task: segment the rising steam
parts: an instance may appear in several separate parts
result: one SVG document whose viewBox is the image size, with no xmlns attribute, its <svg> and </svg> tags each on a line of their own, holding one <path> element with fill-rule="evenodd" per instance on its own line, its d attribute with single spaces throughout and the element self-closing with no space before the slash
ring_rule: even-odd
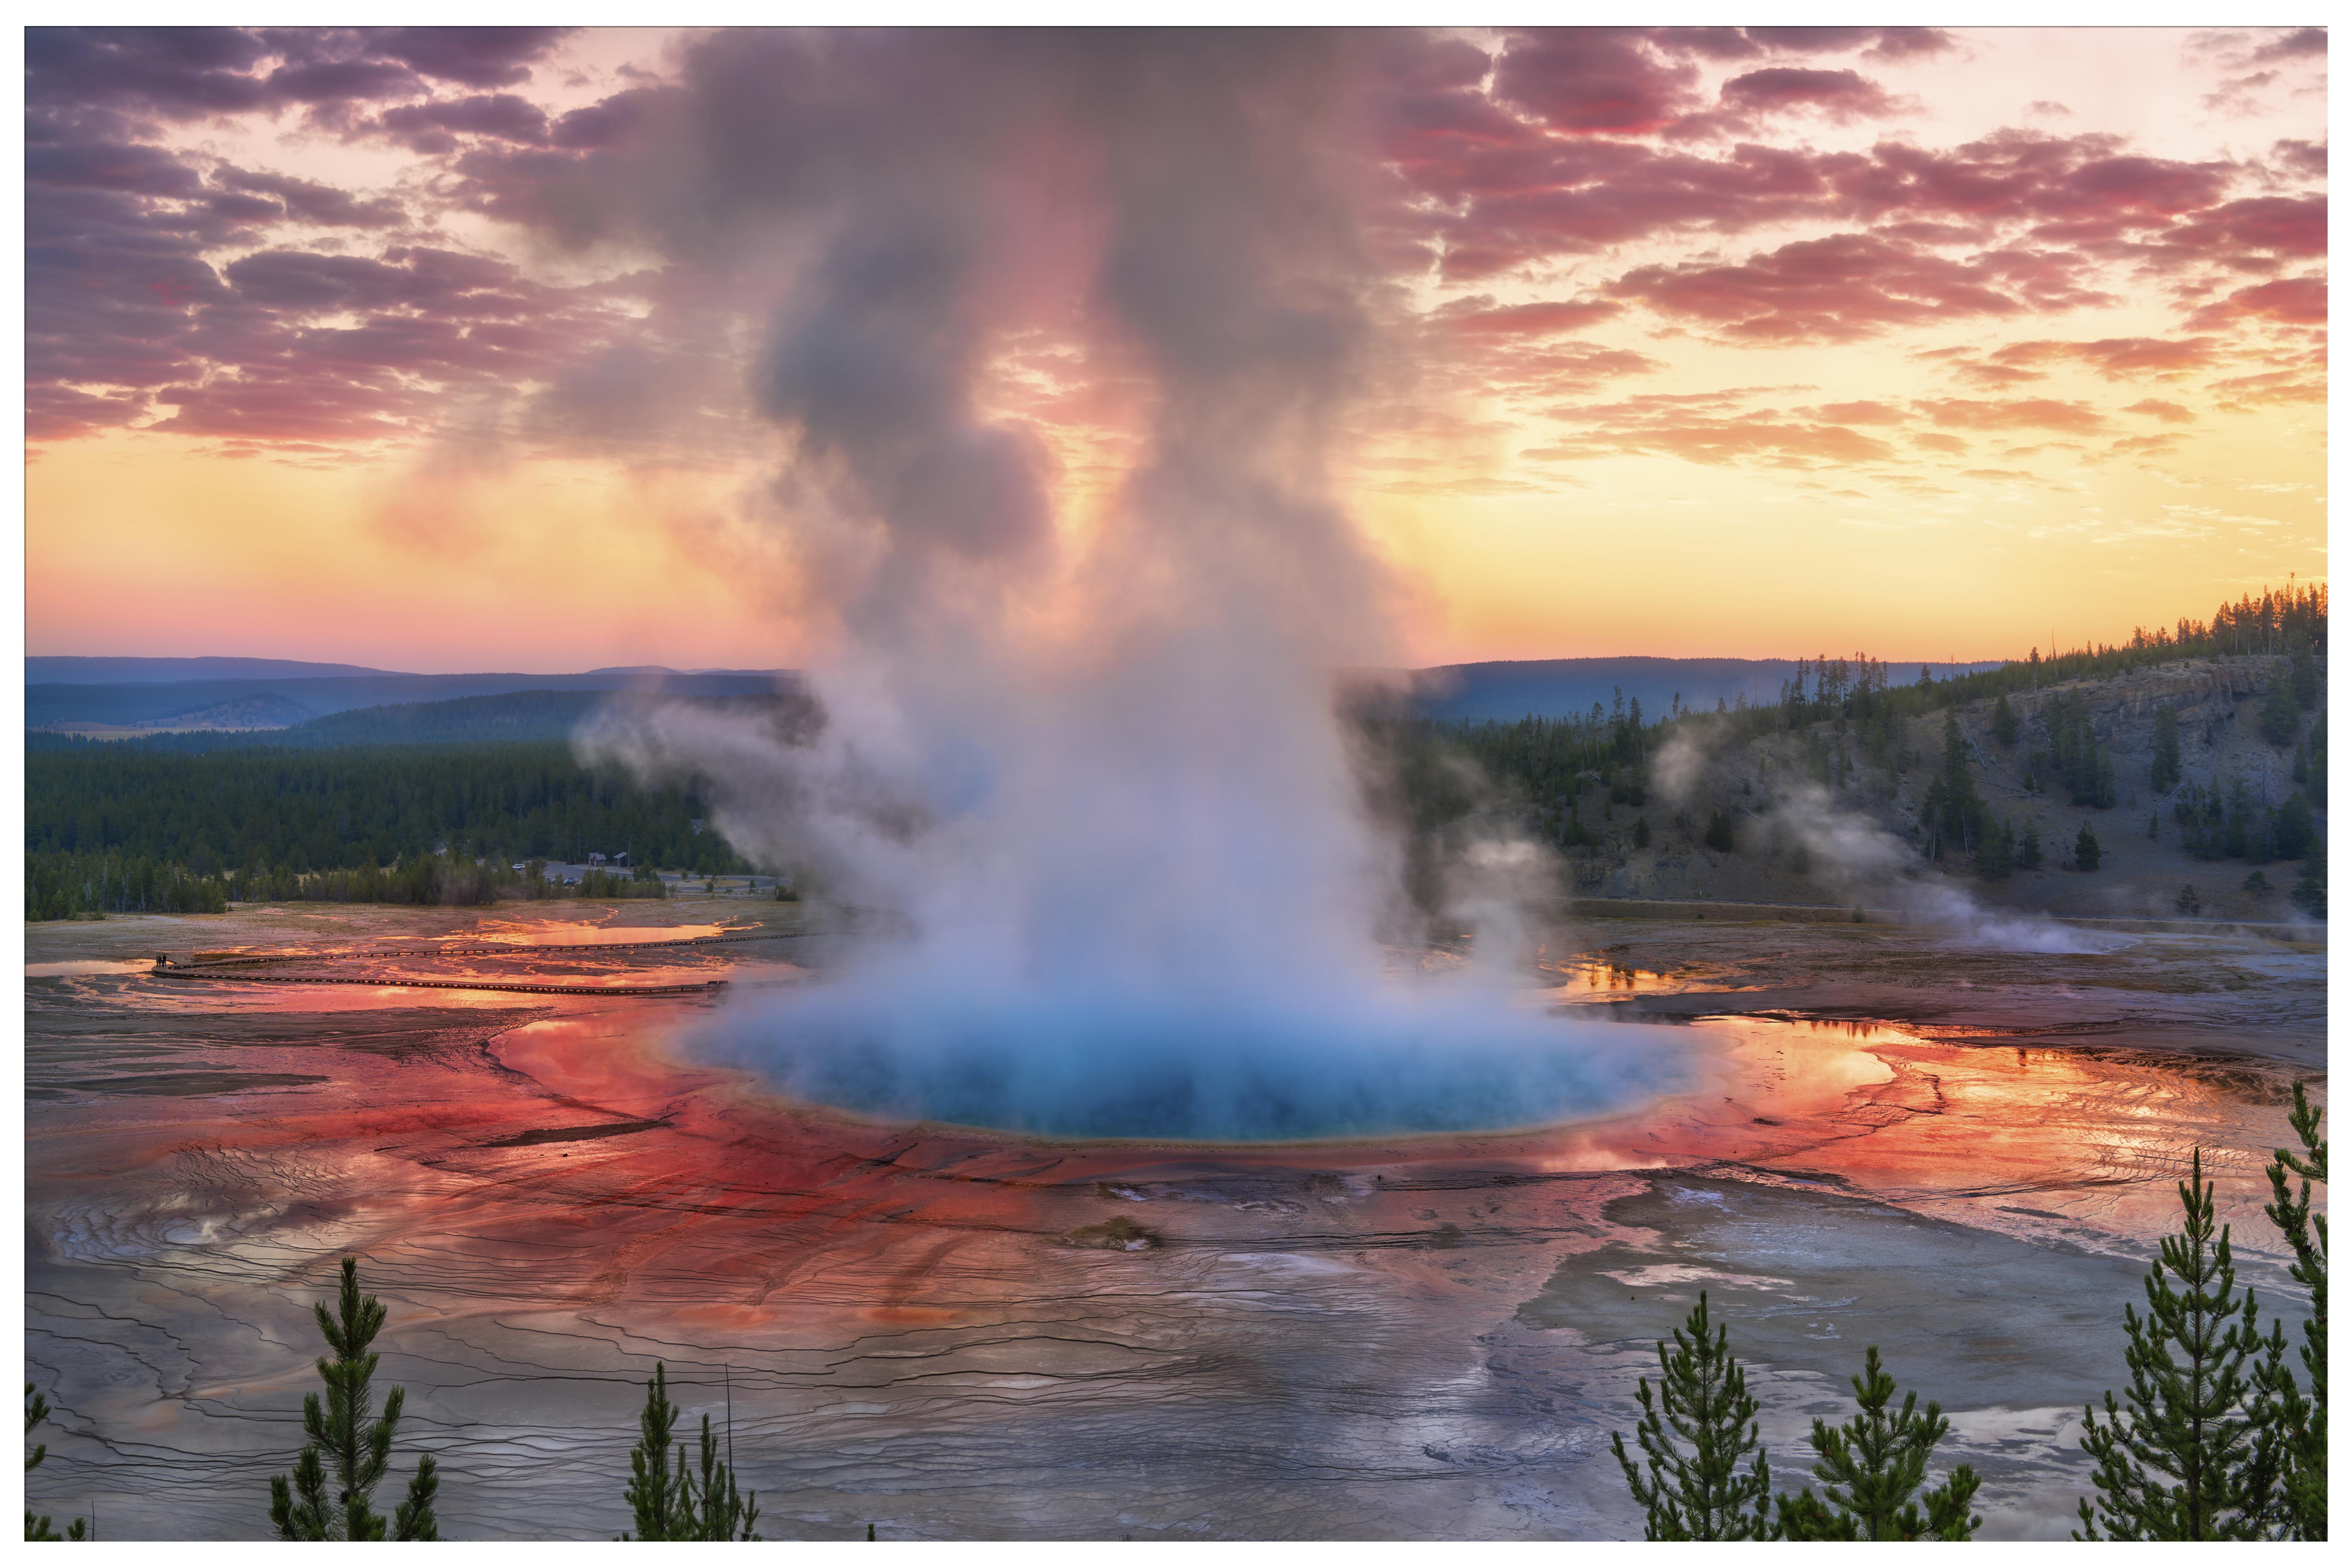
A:
<svg viewBox="0 0 2352 1568">
<path fill-rule="evenodd" d="M 1331 688 L 1334 670 L 1391 663 L 1391 582 L 1333 495 L 1339 422 L 1379 361 L 1381 308 L 1356 211 L 1361 39 L 1342 35 L 919 35 L 713 40 L 685 58 L 683 95 L 638 158 L 646 183 L 602 222 L 676 253 L 773 266 L 780 281 L 753 385 L 792 449 L 771 501 L 805 579 L 803 604 L 838 626 L 840 654 L 809 674 L 826 721 L 812 738 L 682 711 L 614 720 L 583 736 L 583 750 L 650 773 L 691 769 L 714 780 L 719 827 L 755 858 L 803 868 L 839 902 L 893 911 L 901 936 L 853 952 L 824 985 L 726 1016 L 705 1047 L 758 1065 L 795 1093 L 866 1111 L 1083 1134 L 1249 1138 L 1527 1124 L 1580 1113 L 1636 1093 L 1661 1069 L 1651 1033 L 1639 1052 L 1608 1047 L 1616 1031 L 1547 1022 L 1477 975 L 1409 984 L 1385 977 L 1378 935 L 1397 910 L 1399 850 L 1370 820 Z M 1084 534 L 1059 512 L 1045 449 L 981 394 L 991 360 L 1025 334 L 1061 333 L 1097 384 L 1141 386 L 1132 461 L 1100 525 Z M 1468 917 L 1505 940 L 1526 849 L 1488 844 L 1456 872 Z"/>
<path fill-rule="evenodd" d="M 2084 953 L 2111 951 L 2126 940 L 2082 931 L 2034 914 L 1991 910 L 1962 888 L 1934 875 L 1921 875 L 1917 850 L 1862 812 L 1839 804 L 1826 788 L 1809 779 L 1796 779 L 1782 787 L 1759 822 L 1773 841 L 1802 847 L 1811 879 L 1840 902 L 1893 907 L 1916 924 L 1938 929 L 1969 946 L 2009 952 Z M 1720 743 L 1720 733 L 1702 721 L 1675 729 L 1652 762 L 1652 782 L 1667 803 L 1687 807 L 1701 799 L 1701 787 L 1718 761 L 1709 742 Z"/>
</svg>

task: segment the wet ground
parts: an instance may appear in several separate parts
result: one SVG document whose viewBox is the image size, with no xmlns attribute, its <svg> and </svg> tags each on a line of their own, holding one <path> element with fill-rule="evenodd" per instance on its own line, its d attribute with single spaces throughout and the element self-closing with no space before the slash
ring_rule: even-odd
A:
<svg viewBox="0 0 2352 1568">
<path fill-rule="evenodd" d="M 269 1475 L 291 1464 L 316 1337 L 307 1314 L 347 1250 L 392 1309 L 381 1375 L 410 1391 L 399 1454 L 439 1453 L 446 1534 L 592 1539 L 617 1534 L 641 1382 L 660 1358 L 689 1417 L 725 1415 L 769 1538 L 1637 1538 L 1641 1527 L 1608 1446 L 1662 1335 L 1708 1289 L 1764 1403 L 1776 1477 L 1801 1480 L 1811 1416 L 1838 1417 L 1866 1344 L 1955 1420 L 1951 1448 L 1983 1470 L 1987 1537 L 2063 1537 L 2086 1469 L 2074 1445 L 2081 1404 L 2123 1381 L 2120 1318 L 2200 1145 L 2266 1312 L 2288 1300 L 2260 1176 L 2295 1078 L 2325 1087 L 2325 952 L 2262 938 L 2116 937 L 2102 953 L 2007 953 L 1887 927 L 1586 920 L 1548 942 L 1528 998 L 1704 1063 L 1690 1090 L 1608 1119 L 1540 1131 L 1278 1148 L 1058 1144 L 953 1129 L 879 1127 L 779 1100 L 741 1072 L 678 1060 L 677 1037 L 759 987 L 801 984 L 839 939 L 836 917 L 741 900 L 566 907 L 559 917 L 318 908 L 27 927 L 27 1371 L 58 1409 L 30 1499 L 48 1512 L 100 1510 L 111 1538 L 262 1535 Z"/>
</svg>

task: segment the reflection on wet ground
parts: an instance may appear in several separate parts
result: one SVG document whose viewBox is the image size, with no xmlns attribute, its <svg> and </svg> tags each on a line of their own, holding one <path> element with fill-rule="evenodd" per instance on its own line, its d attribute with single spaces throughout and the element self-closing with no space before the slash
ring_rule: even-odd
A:
<svg viewBox="0 0 2352 1568">
<path fill-rule="evenodd" d="M 778 1100 L 744 1073 L 678 1059 L 679 1036 L 729 1004 L 717 995 L 583 995 L 156 980 L 152 953 L 268 950 L 415 978 L 541 977 L 584 984 L 803 983 L 817 923 L 800 910 L 772 917 L 753 942 L 581 954 L 582 925 L 536 927 L 504 909 L 494 923 L 447 911 L 344 911 L 30 928 L 27 973 L 27 1361 L 60 1414 L 33 1500 L 96 1498 L 116 1538 L 263 1534 L 268 1475 L 291 1460 L 313 1347 L 306 1310 L 349 1248 L 393 1308 L 383 1374 L 409 1387 L 409 1427 L 442 1457 L 446 1533 L 597 1538 L 616 1533 L 640 1381 L 660 1357 L 690 1422 L 731 1388 L 737 1451 L 771 1537 L 1627 1537 L 1640 1529 L 1607 1445 L 1661 1336 L 1706 1288 L 1752 1368 L 1778 1468 L 1795 1479 L 1811 1415 L 1834 1413 L 1865 1343 L 1952 1415 L 1993 1536 L 2063 1536 L 2084 1472 L 2074 1432 L 2082 1402 L 2123 1381 L 2119 1322 L 2193 1147 L 2203 1146 L 2266 1316 L 2286 1284 L 2260 1210 L 2263 1152 L 2284 1139 L 2286 1087 L 2324 1072 L 2324 954 L 2254 940 L 2151 938 L 2101 954 L 1958 954 L 1896 930 L 1627 922 L 1560 933 L 1538 966 L 1537 1001 L 1632 1024 L 1627 1039 L 1699 1047 L 1703 1082 L 1635 1111 L 1554 1129 L 1342 1146 L 1069 1144 L 939 1128 L 878 1126 Z M 517 956 L 355 956 L 507 942 Z M 583 929 L 696 920 L 692 904 Z"/>
</svg>

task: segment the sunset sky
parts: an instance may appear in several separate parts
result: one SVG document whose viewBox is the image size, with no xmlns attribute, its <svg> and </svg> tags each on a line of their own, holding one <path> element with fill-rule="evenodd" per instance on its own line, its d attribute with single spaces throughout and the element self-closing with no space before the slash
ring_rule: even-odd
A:
<svg viewBox="0 0 2352 1568">
<path fill-rule="evenodd" d="M 1333 52 L 1342 107 L 1311 153 L 1349 172 L 1333 196 L 1372 327 L 1336 410 L 1331 485 L 1403 584 L 1399 658 L 1419 663 L 1648 653 L 1789 658 L 1863 650 L 1898 661 L 2122 638 L 2290 574 L 2326 578 L 2326 44 L 2319 32 L 1871 28 L 1379 33 Z M 26 39 L 27 647 L 32 654 L 277 656 L 430 670 L 798 665 L 825 655 L 807 552 L 826 548 L 790 412 L 758 391 L 771 321 L 827 252 L 829 203 L 774 172 L 756 220 L 712 217 L 708 193 L 805 161 L 831 136 L 888 142 L 898 130 L 778 82 L 788 112 L 745 123 L 778 48 L 853 78 L 866 56 L 835 42 L 649 30 L 34 32 Z M 1055 527 L 1067 542 L 1111 525 L 1154 388 L 1097 319 L 1090 281 L 1108 242 L 1088 201 L 1109 155 L 1009 89 L 973 135 L 992 140 L 984 190 L 943 179 L 940 198 L 993 213 L 1008 237 L 973 297 L 986 314 L 969 371 L 984 426 L 1013 437 L 1051 473 Z"/>
</svg>

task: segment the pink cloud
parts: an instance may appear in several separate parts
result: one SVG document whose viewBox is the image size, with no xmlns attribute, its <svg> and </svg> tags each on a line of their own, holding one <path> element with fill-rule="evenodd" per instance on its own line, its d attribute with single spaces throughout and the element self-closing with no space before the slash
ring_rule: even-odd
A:
<svg viewBox="0 0 2352 1568">
<path fill-rule="evenodd" d="M 1664 264 L 1634 268 L 1608 287 L 1610 295 L 1639 301 L 1664 315 L 1690 317 L 1717 326 L 1735 339 L 1763 342 L 1843 342 L 1895 329 L 1976 316 L 2002 317 L 2101 301 L 2105 297 L 2076 282 L 2081 258 L 2046 253 L 1997 251 L 1964 263 L 1871 235 L 1849 234 L 1792 243 L 1738 265 Z"/>
<path fill-rule="evenodd" d="M 2311 277 L 2280 279 L 2235 290 L 2224 300 L 2200 309 L 2190 317 L 2191 324 L 2201 328 L 2221 326 L 2253 318 L 2294 325 L 2325 325 L 2327 318 L 2326 280 Z"/>
<path fill-rule="evenodd" d="M 1842 120 L 1889 112 L 1895 101 L 1875 83 L 1851 69 L 1831 70 L 1777 66 L 1752 71 L 1725 81 L 1720 93 L 1724 106 L 1734 110 L 1755 113 L 1779 112 L 1793 109 L 1811 109 Z"/>
<path fill-rule="evenodd" d="M 1548 129 L 1579 134 L 1629 135 L 1659 131 L 1696 104 L 1696 68 L 1659 58 L 1637 34 L 1598 28 L 1574 28 L 1514 35 L 1494 73 L 1496 98 L 1532 116 Z"/>
<path fill-rule="evenodd" d="M 2086 435 L 2105 428 L 2105 418 L 2086 405 L 2050 399 L 2026 399 L 2001 401 L 1958 399 L 1920 400 L 1916 405 L 1939 426 L 1987 430 L 2036 428 Z"/>
</svg>

